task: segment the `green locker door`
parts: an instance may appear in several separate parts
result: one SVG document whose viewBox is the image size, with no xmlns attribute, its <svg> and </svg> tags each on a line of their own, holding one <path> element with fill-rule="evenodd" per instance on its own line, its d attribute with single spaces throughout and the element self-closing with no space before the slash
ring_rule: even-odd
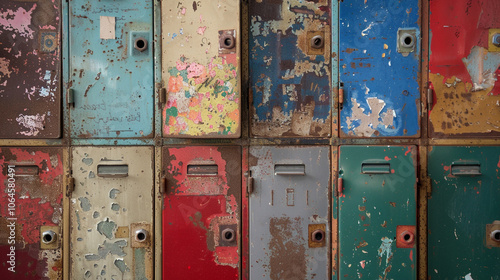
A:
<svg viewBox="0 0 500 280">
<path fill-rule="evenodd" d="M 417 218 L 416 203 L 416 146 L 341 146 L 339 154 L 339 180 L 338 184 L 339 202 L 339 244 L 340 248 L 339 265 L 339 274 L 342 279 L 401 279 L 408 280 L 417 278 L 416 223 Z"/>
<path fill-rule="evenodd" d="M 432 183 L 432 194 L 428 202 L 428 273 L 429 279 L 465 279 L 469 280 L 486 279 L 499 279 L 500 269 L 500 147 L 461 147 L 442 146 L 431 147 L 428 156 L 428 174 Z"/>
</svg>

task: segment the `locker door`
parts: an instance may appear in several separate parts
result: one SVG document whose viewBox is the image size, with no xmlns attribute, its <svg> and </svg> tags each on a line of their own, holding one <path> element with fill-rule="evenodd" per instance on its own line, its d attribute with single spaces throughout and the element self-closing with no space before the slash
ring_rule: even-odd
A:
<svg viewBox="0 0 500 280">
<path fill-rule="evenodd" d="M 241 96 L 240 65 L 241 61 L 240 52 L 241 47 L 240 34 L 240 1 L 229 0 L 209 1 L 166 0 L 162 6 L 162 64 L 162 78 L 165 89 L 164 104 L 162 113 L 163 119 L 163 125 L 162 129 L 164 137 L 236 138 L 240 136 L 241 130 Z"/>
<path fill-rule="evenodd" d="M 352 0 L 348 1 L 340 1 L 339 46 L 339 73 L 341 85 L 343 89 L 343 102 L 340 109 L 341 137 L 418 137 L 420 133 L 420 96 L 419 85 L 420 63 L 420 27 L 419 22 L 420 6 L 418 0 L 401 1 L 392 0 L 388 1 L 375 1 Z"/>
<path fill-rule="evenodd" d="M 332 118 L 331 113 L 331 97 L 330 32 L 331 20 L 330 15 L 331 1 L 324 0 L 312 1 L 290 0 L 291 1 L 275 0 L 264 1 L 256 0 L 249 0 L 250 29 L 249 50 L 249 62 L 251 94 L 251 135 L 257 137 L 329 137 L 331 133 Z M 335 1 L 334 8 L 338 7 Z"/>
<path fill-rule="evenodd" d="M 60 58 L 60 1 L 45 0 L 33 1 L 20 1 L 0 0 L 0 40 L 1 44 L 0 63 L 0 109 L 2 113 L 0 120 L 0 138 L 59 138 L 61 134 L 61 119 Z"/>
<path fill-rule="evenodd" d="M 499 200 L 500 186 L 500 147 L 462 147 L 441 146 L 429 148 L 428 159 L 428 174 L 432 183 L 432 194 L 428 201 L 428 274 L 431 279 L 498 279 L 500 268 L 498 261 L 500 257 L 500 204 Z"/>
<path fill-rule="evenodd" d="M 250 221 L 249 230 L 250 247 L 249 252 L 250 279 L 329 279 L 331 265 L 330 254 L 329 190 L 330 186 L 330 147 L 320 146 L 314 147 L 250 147 L 249 163 L 253 182 L 253 190 L 250 195 L 249 200 Z"/>
<path fill-rule="evenodd" d="M 152 137 L 154 97 L 153 62 L 153 1 L 113 0 L 100 1 L 80 0 L 71 0 L 69 4 L 69 48 L 70 78 L 68 96 L 70 103 L 70 121 L 71 138 L 131 138 Z"/>
<path fill-rule="evenodd" d="M 166 194 L 164 198 L 163 223 L 163 279 L 239 279 L 241 227 L 240 221 L 241 185 L 241 147 L 226 147 L 192 146 L 179 148 L 169 147 L 164 148 L 163 153 L 164 164 L 163 169 L 163 174 L 166 181 Z"/>
<path fill-rule="evenodd" d="M 62 279 L 62 203 L 63 195 L 62 191 L 63 177 L 63 150 L 59 148 L 9 148 L 1 147 L 0 152 L 0 166 L 2 171 L 0 175 L 0 272 L 2 279 Z"/>
<path fill-rule="evenodd" d="M 153 275 L 153 188 L 153 149 L 149 147 L 73 147 L 72 170 L 74 178 L 74 189 L 71 202 L 71 279 L 98 279 L 102 278 L 113 279 L 152 279 Z"/>
<path fill-rule="evenodd" d="M 374 279 L 417 279 L 416 224 L 417 220 L 416 201 L 416 146 L 341 146 L 339 154 L 339 244 L 340 248 L 339 273 L 344 279 L 357 279 L 361 278 Z"/>
<path fill-rule="evenodd" d="M 497 14 L 500 9 L 500 2 L 496 0 L 481 0 L 477 1 L 457 0 L 430 1 L 430 33 L 432 37 L 430 43 L 429 78 L 430 84 L 429 129 L 430 136 L 443 138 L 456 137 L 498 137 L 500 133 L 500 82 L 498 82 L 500 73 L 500 19 Z"/>
</svg>

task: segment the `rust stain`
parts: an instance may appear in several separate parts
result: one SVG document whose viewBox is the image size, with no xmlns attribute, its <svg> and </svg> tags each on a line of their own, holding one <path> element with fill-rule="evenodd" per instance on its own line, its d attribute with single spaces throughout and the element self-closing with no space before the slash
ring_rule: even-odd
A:
<svg viewBox="0 0 500 280">
<path fill-rule="evenodd" d="M 270 278 L 274 280 L 283 279 L 307 279 L 306 254 L 305 241 L 302 237 L 301 221 L 300 218 L 293 218 L 285 217 L 279 218 L 275 217 L 270 219 L 269 227 L 270 233 L 272 237 L 269 245 L 268 245 L 271 252 L 270 259 Z"/>
</svg>

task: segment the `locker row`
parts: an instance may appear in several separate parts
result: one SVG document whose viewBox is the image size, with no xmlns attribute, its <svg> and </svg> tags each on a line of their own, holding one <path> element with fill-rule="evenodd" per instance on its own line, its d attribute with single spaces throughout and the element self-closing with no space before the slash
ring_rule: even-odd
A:
<svg viewBox="0 0 500 280">
<path fill-rule="evenodd" d="M 235 138 L 244 137 L 267 138 L 411 138 L 428 137 L 437 138 L 498 137 L 500 133 L 500 88 L 498 81 L 500 58 L 500 22 L 497 16 L 500 6 L 497 0 L 376 1 L 354 0 L 345 1 L 259 0 L 239 1 L 229 0 L 207 1 L 166 0 L 160 1 L 121 1 L 59 0 L 17 1 L 0 0 L 0 13 L 0 113 L 0 139 L 30 138 L 115 139 L 184 138 Z M 242 135 L 242 121 L 250 124 L 248 135 Z M 422 135 L 422 124 L 429 128 Z"/>
<path fill-rule="evenodd" d="M 423 261 L 426 265 L 429 279 L 498 279 L 500 251 L 500 147 L 438 146 L 426 147 L 408 146 L 213 146 L 121 147 L 81 147 L 68 149 L 52 147 L 1 147 L 0 152 L 0 212 L 0 254 L 2 279 L 62 279 L 65 274 L 71 279 L 372 279 L 417 279 Z M 418 221 L 418 189 L 430 187 L 426 227 Z M 418 259 L 423 246 L 427 249 L 427 261 Z"/>
</svg>

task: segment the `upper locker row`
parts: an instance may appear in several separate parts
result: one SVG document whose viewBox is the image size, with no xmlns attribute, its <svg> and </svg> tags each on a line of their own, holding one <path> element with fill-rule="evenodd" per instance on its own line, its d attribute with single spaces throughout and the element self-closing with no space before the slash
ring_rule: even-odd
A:
<svg viewBox="0 0 500 280">
<path fill-rule="evenodd" d="M 400 1 L 348 1 L 250 0 L 248 6 L 248 28 L 241 29 L 241 2 L 232 0 L 208 1 L 161 1 L 161 7 L 153 1 L 103 1 L 73 0 L 63 4 L 51 0 L 23 1 L 0 0 L 0 34 L 2 53 L 0 58 L 1 138 L 61 138 L 63 129 L 62 121 L 71 138 L 150 138 L 159 133 L 164 137 L 185 137 L 236 138 L 242 136 L 242 101 L 248 99 L 241 82 L 249 78 L 250 137 L 421 137 L 421 114 L 425 105 L 429 110 L 429 136 L 434 137 L 492 137 L 500 135 L 500 86 L 498 81 L 500 58 L 500 28 L 500 18 L 494 15 L 500 8 L 497 0 L 443 0 L 430 2 L 430 50 L 422 42 L 422 15 L 426 14 L 418 0 Z M 421 70 L 422 54 L 430 53 L 429 72 Z M 161 16 L 161 24 L 154 25 L 154 15 L 156 10 Z M 242 59 L 241 49 L 248 50 L 248 65 Z M 242 33 L 248 34 L 248 41 L 242 41 Z M 241 75 L 248 66 L 249 74 Z"/>
<path fill-rule="evenodd" d="M 247 149 L 236 146 L 220 146 L 162 147 L 161 167 L 155 168 L 152 163 L 157 159 L 152 146 L 86 147 L 68 149 L 57 147 L 31 148 L 0 148 L 0 255 L 2 279 L 61 279 L 62 269 L 71 273 L 69 279 L 150 279 L 156 259 L 156 279 L 189 279 L 361 279 L 418 279 L 419 251 L 427 245 L 428 279 L 498 279 L 500 252 L 500 147 L 461 147 L 445 146 L 421 147 L 421 151 L 427 150 L 428 176 L 432 182 L 432 191 L 428 201 L 428 227 L 417 232 L 417 190 L 418 167 L 416 146 L 253 146 Z M 63 211 L 63 176 L 71 165 L 74 187 L 65 194 L 71 197 L 70 206 Z M 62 240 L 69 240 L 70 245 L 63 248 L 71 257 L 68 266 L 62 267 Z M 419 233 L 427 233 L 427 243 L 419 243 Z M 154 182 L 160 173 L 164 180 Z M 16 273 L 8 271 L 14 265 Z M 69 229 L 63 234 L 63 226 Z"/>
</svg>

